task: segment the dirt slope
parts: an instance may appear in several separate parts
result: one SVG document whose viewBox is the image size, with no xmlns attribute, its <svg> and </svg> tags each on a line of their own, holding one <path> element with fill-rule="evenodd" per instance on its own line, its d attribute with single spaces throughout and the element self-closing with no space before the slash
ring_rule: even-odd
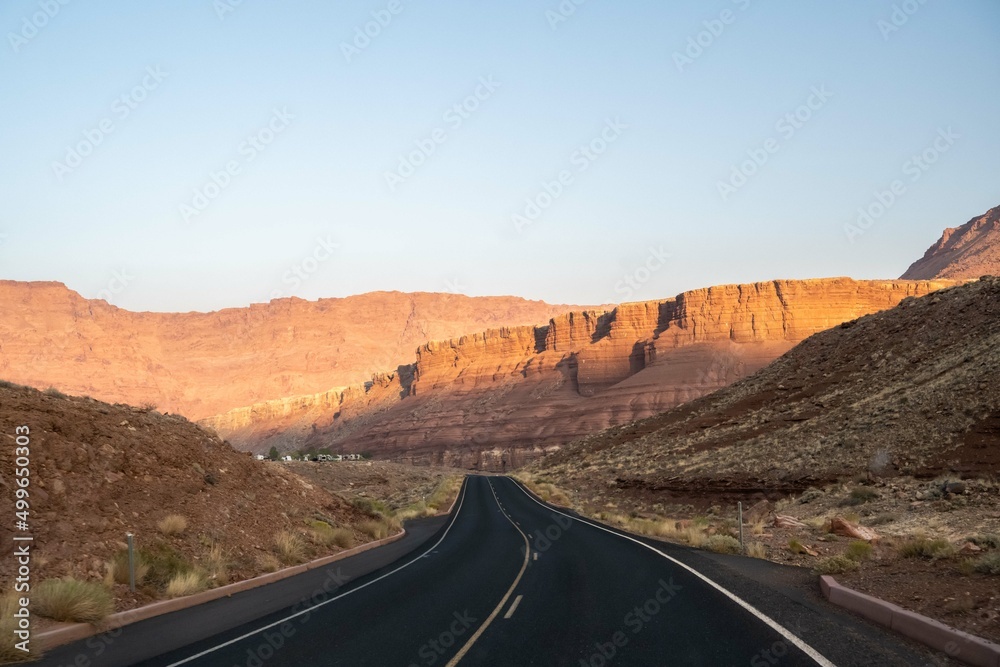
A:
<svg viewBox="0 0 1000 667">
<path fill-rule="evenodd" d="M 125 546 L 125 532 L 135 533 L 138 547 L 164 545 L 192 566 L 204 561 L 212 544 L 222 549 L 231 581 L 261 574 L 274 554 L 274 535 L 285 529 L 305 536 L 307 519 L 322 518 L 334 526 L 348 526 L 368 518 L 339 497 L 316 488 L 276 464 L 264 463 L 237 451 L 201 427 L 178 416 L 166 416 L 123 405 L 109 405 L 85 398 L 65 397 L 2 383 L 0 390 L 0 433 L 5 444 L 0 450 L 0 511 L 13 518 L 15 429 L 26 425 L 30 431 L 30 533 L 33 537 L 33 580 L 69 575 L 98 581 L 105 575 L 105 563 Z M 13 576 L 13 519 L 0 525 L 0 583 L 7 590 Z M 184 516 L 188 527 L 178 536 L 164 536 L 156 525 L 169 513 Z M 120 608 L 148 599 L 149 595 L 127 596 L 127 588 L 117 587 Z M 305 549 L 313 555 L 337 552 L 337 546 L 310 546 Z M 371 538 L 356 532 L 358 543 Z"/>
<path fill-rule="evenodd" d="M 1000 207 L 995 207 L 983 215 L 975 218 L 960 227 L 946 229 L 941 238 L 927 250 L 923 257 L 909 267 L 902 277 L 903 279 L 964 278 L 978 278 L 985 275 L 1000 275 Z"/>
<path fill-rule="evenodd" d="M 923 299 L 907 299 L 894 309 L 863 317 L 813 336 L 759 372 L 709 396 L 649 419 L 611 429 L 577 442 L 535 464 L 535 468 L 571 487 L 618 487 L 677 496 L 748 494 L 756 491 L 793 492 L 878 468 L 881 473 L 927 477 L 950 471 L 973 475 L 994 475 L 1000 467 L 1000 281 L 992 278 L 943 290 Z"/>
</svg>

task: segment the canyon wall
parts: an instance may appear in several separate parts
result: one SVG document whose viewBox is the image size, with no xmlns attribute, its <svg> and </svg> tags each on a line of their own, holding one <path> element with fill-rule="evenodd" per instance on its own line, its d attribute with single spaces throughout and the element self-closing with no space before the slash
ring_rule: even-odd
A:
<svg viewBox="0 0 1000 667">
<path fill-rule="evenodd" d="M 383 458 L 493 470 L 513 468 L 580 436 L 651 415 L 719 389 L 758 370 L 811 335 L 863 315 L 891 308 L 907 297 L 918 297 L 955 283 L 948 281 L 859 281 L 837 278 L 719 286 L 687 292 L 670 299 L 624 304 L 607 313 L 585 310 L 558 315 L 541 327 L 506 327 L 419 346 L 414 363 L 356 388 L 241 408 L 205 421 L 238 446 L 264 452 L 273 444 L 286 448 L 330 448 L 341 452 L 366 451 Z"/>
<path fill-rule="evenodd" d="M 927 250 L 922 258 L 912 264 L 902 277 L 906 279 L 930 279 L 934 278 L 973 279 L 986 275 L 1000 276 L 1000 205 L 958 227 L 946 229 L 940 239 Z"/>
<path fill-rule="evenodd" d="M 330 388 L 363 383 L 376 373 L 411 360 L 415 347 L 429 339 L 446 338 L 492 327 L 535 324 L 580 306 L 561 306 L 511 297 L 469 297 L 451 294 L 380 292 L 345 298 L 312 301 L 290 298 L 209 313 L 173 313 L 129 312 L 99 300 L 87 300 L 60 283 L 0 281 L 0 379 L 41 389 L 53 387 L 65 393 L 136 405 L 155 404 L 159 409 L 199 419 L 237 407 L 290 396 L 327 392 Z"/>
</svg>

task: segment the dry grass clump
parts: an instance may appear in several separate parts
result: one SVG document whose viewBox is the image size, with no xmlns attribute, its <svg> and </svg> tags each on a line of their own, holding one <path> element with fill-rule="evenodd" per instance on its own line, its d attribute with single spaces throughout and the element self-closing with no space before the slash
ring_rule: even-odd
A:
<svg viewBox="0 0 1000 667">
<path fill-rule="evenodd" d="M 914 536 L 901 543 L 898 548 L 899 555 L 905 558 L 924 558 L 934 560 L 946 559 L 955 555 L 956 551 L 954 546 L 947 540 L 943 538 L 930 539 L 925 536 Z"/>
<path fill-rule="evenodd" d="M 859 562 L 870 559 L 873 552 L 873 548 L 871 544 L 862 540 L 850 542 L 844 555 L 854 561 Z"/>
<path fill-rule="evenodd" d="M 992 534 L 980 534 L 967 538 L 967 541 L 971 542 L 982 548 L 991 549 L 1000 549 L 1000 535 Z"/>
<path fill-rule="evenodd" d="M 289 531 L 281 531 L 274 535 L 274 548 L 278 558 L 281 563 L 287 565 L 293 565 L 302 562 L 305 558 L 305 546 L 299 536 Z"/>
<path fill-rule="evenodd" d="M 269 573 L 278 571 L 282 566 L 281 562 L 273 553 L 263 553 L 258 558 L 258 564 L 261 570 Z"/>
<path fill-rule="evenodd" d="M 363 521 L 356 526 L 358 530 L 376 540 L 380 540 L 389 536 L 399 529 L 399 524 L 397 520 L 383 519 L 375 519 Z"/>
<path fill-rule="evenodd" d="M 682 537 L 691 547 L 700 548 L 704 546 L 708 540 L 708 536 L 701 526 L 692 525 L 683 531 Z"/>
<path fill-rule="evenodd" d="M 188 596 L 206 589 L 208 585 L 204 575 L 196 569 L 188 572 L 177 574 L 167 585 L 165 592 L 167 597 L 174 598 Z"/>
<path fill-rule="evenodd" d="M 991 575 L 1000 575 L 1000 553 L 989 553 L 981 556 L 977 559 L 973 560 L 971 564 L 974 571 L 984 574 Z"/>
<path fill-rule="evenodd" d="M 219 586 L 229 583 L 229 561 L 222 546 L 218 544 L 213 544 L 210 548 L 205 560 L 207 583 L 212 586 Z"/>
<path fill-rule="evenodd" d="M 816 572 L 822 575 L 827 575 L 838 574 L 855 570 L 859 567 L 858 562 L 849 558 L 845 555 L 841 554 L 826 558 L 818 562 L 814 568 Z"/>
<path fill-rule="evenodd" d="M 70 622 L 82 622 L 96 624 L 113 612 L 113 602 L 110 592 L 102 585 L 93 582 L 81 581 L 68 577 L 61 579 L 50 579 L 43 581 L 35 588 L 31 599 L 33 611 L 37 614 L 57 621 Z"/>
<path fill-rule="evenodd" d="M 188 522 L 184 516 L 176 514 L 171 514 L 163 518 L 157 525 L 159 530 L 163 535 L 170 536 L 182 534 L 187 528 Z"/>
<path fill-rule="evenodd" d="M 128 554 L 127 550 L 123 550 L 116 553 L 111 560 L 105 563 L 106 574 L 104 580 L 105 585 L 110 587 L 116 584 L 129 584 L 129 577 Z M 150 570 L 150 566 L 138 550 L 134 555 L 135 581 L 137 586 L 144 582 Z"/>
<path fill-rule="evenodd" d="M 767 559 L 767 549 L 764 543 L 755 541 L 748 544 L 746 550 L 746 555 L 754 558 L 763 559 Z"/>
<path fill-rule="evenodd" d="M 716 553 L 739 554 L 742 550 L 739 542 L 737 539 L 727 535 L 720 535 L 716 534 L 708 537 L 706 545 L 707 549 Z"/>
<path fill-rule="evenodd" d="M 434 514 L 446 509 L 450 506 L 451 502 L 458 494 L 464 480 L 464 476 L 458 475 L 450 476 L 441 481 L 426 501 L 426 508 Z"/>
</svg>

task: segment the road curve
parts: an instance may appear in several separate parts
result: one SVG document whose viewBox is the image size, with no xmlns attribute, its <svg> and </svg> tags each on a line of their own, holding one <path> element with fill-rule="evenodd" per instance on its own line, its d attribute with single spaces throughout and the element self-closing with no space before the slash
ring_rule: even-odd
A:
<svg viewBox="0 0 1000 667">
<path fill-rule="evenodd" d="M 926 653 L 781 582 L 790 568 L 754 561 L 760 572 L 745 577 L 730 566 L 748 559 L 719 560 L 682 547 L 636 538 L 543 504 L 508 477 L 469 476 L 450 519 L 416 549 L 363 576 L 337 581 L 309 602 L 267 607 L 267 586 L 254 599 L 269 611 L 245 622 L 249 599 L 222 601 L 213 618 L 236 618 L 226 629 L 204 638 L 204 621 L 192 609 L 168 615 L 154 625 L 129 626 L 109 644 L 107 657 L 89 664 L 138 664 L 146 666 L 387 666 L 480 665 L 604 667 L 614 665 L 794 665 L 931 664 Z M 316 592 L 316 580 L 295 589 L 297 577 L 280 582 L 282 599 L 309 597 L 308 585 Z M 42 664 L 69 665 L 81 646 L 69 646 L 48 657 Z M 114 658 L 116 646 L 145 647 Z"/>
</svg>

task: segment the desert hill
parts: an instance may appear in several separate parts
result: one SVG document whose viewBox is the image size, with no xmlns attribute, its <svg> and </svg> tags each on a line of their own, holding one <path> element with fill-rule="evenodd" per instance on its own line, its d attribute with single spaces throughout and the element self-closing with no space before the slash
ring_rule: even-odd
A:
<svg viewBox="0 0 1000 667">
<path fill-rule="evenodd" d="M 59 283 L 0 282 L 0 379 L 43 389 L 52 387 L 70 394 L 135 405 L 155 404 L 160 410 L 198 419 L 251 403 L 365 382 L 375 372 L 393 368 L 411 359 L 414 349 L 428 339 L 445 338 L 491 327 L 534 324 L 580 306 L 557 306 L 511 297 L 469 297 L 451 294 L 379 292 L 338 299 L 305 300 L 290 298 L 209 313 L 134 313 L 97 300 L 87 300 Z"/>
<path fill-rule="evenodd" d="M 367 384 L 315 395 L 289 398 L 233 410 L 204 421 L 239 447 L 263 452 L 273 445 L 286 449 L 327 447 L 342 451 L 368 451 L 381 458 L 494 470 L 514 468 L 583 435 L 650 416 L 723 387 L 763 367 L 811 335 L 863 315 L 891 308 L 907 297 L 922 296 L 954 283 L 947 281 L 859 281 L 837 278 L 720 286 L 683 293 L 676 298 L 620 305 L 611 312 L 577 311 L 553 318 L 546 327 L 509 327 L 420 346 L 414 363 L 374 377 Z"/>
<path fill-rule="evenodd" d="M 730 492 L 744 497 L 761 492 L 789 493 L 862 474 L 933 476 L 941 474 L 994 475 L 1000 467 L 1000 295 L 1000 278 L 985 278 L 980 281 L 951 287 L 924 298 L 903 300 L 897 308 L 859 318 L 810 337 L 764 369 L 720 391 L 647 420 L 614 428 L 578 441 L 534 464 L 533 468 L 569 488 L 616 488 L 676 497 L 711 496 Z"/>
<path fill-rule="evenodd" d="M 370 518 L 339 497 L 314 487 L 277 464 L 260 462 L 222 442 L 215 434 L 179 416 L 169 416 L 124 405 L 110 405 L 87 398 L 66 397 L 54 391 L 42 392 L 4 382 L 0 386 L 0 429 L 5 444 L 0 450 L 0 493 L 11 520 L 0 527 L 0 547 L 6 563 L 13 563 L 15 437 L 23 425 L 29 429 L 30 510 L 28 534 L 33 536 L 32 581 L 65 576 L 101 581 L 109 563 L 124 549 L 126 532 L 135 533 L 137 549 L 155 555 L 172 568 L 202 567 L 206 586 L 254 576 L 279 565 L 275 539 L 281 530 L 299 536 L 303 557 L 325 555 L 338 551 L 335 545 L 310 542 L 309 529 L 317 519 L 348 532 L 357 543 L 371 539 L 352 527 Z M 145 581 L 135 597 L 119 584 L 115 590 L 120 606 L 129 606 L 158 596 Z M 169 515 L 181 516 L 187 525 L 178 532 L 168 533 L 158 524 Z M 0 581 L 5 587 L 12 582 L 13 570 L 6 566 L 0 570 Z"/>
<path fill-rule="evenodd" d="M 930 279 L 939 278 L 962 279 L 972 279 L 987 275 L 1000 275 L 1000 207 L 995 207 L 983 215 L 975 218 L 960 227 L 946 229 L 940 239 L 926 251 L 924 256 L 909 267 L 902 277 L 904 279 Z"/>
</svg>

